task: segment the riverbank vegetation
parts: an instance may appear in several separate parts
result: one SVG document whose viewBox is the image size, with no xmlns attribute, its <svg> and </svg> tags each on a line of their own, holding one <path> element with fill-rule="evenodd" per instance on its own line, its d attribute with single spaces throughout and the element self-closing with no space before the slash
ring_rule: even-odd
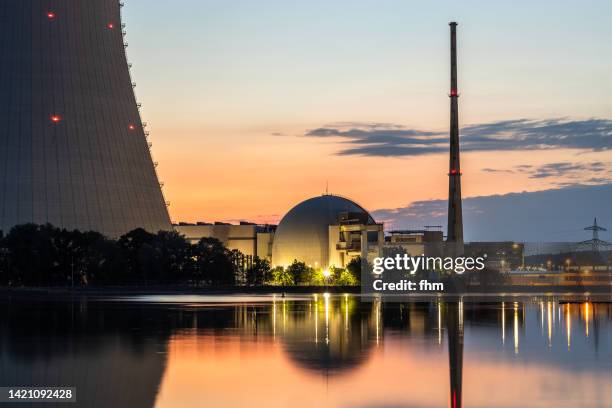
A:
<svg viewBox="0 0 612 408">
<path fill-rule="evenodd" d="M 221 242 L 213 238 L 203 238 L 195 244 L 191 243 L 175 231 L 163 231 L 153 234 L 138 228 L 116 239 L 110 239 L 96 232 L 69 231 L 49 225 L 24 224 L 15 227 L 7 234 L 0 235 L 0 285 L 13 287 L 30 286 L 64 286 L 69 287 L 123 285 L 127 286 L 172 285 L 207 286 L 262 286 L 335 285 L 350 286 L 359 284 L 361 261 L 354 260 L 345 268 L 316 269 L 296 260 L 286 267 L 271 268 L 269 260 L 247 257 L 239 251 L 226 249 Z"/>
</svg>

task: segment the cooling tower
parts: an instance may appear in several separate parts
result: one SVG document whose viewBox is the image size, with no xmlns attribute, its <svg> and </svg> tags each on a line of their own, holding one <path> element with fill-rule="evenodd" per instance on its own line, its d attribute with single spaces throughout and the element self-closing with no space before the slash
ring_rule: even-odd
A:
<svg viewBox="0 0 612 408">
<path fill-rule="evenodd" d="M 117 0 L 1 0 L 0 5 L 0 182 L 0 229 L 6 233 L 14 225 L 24 223 L 48 223 L 69 229 L 96 230 L 114 238 L 139 226 L 153 232 L 172 229 L 136 101 L 125 53 L 120 11 L 121 5 Z"/>
</svg>

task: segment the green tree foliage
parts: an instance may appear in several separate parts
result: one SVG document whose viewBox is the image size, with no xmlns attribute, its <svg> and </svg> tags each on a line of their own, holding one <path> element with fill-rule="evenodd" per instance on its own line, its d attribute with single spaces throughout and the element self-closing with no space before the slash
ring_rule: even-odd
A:
<svg viewBox="0 0 612 408">
<path fill-rule="evenodd" d="M 302 285 L 315 286 L 330 286 L 334 285 L 341 286 L 354 286 L 359 285 L 359 280 L 355 278 L 353 274 L 348 269 L 333 267 L 328 268 L 329 275 L 322 269 L 314 269 L 308 266 L 303 262 L 295 261 L 286 268 L 279 267 L 275 268 L 271 271 L 271 278 L 269 284 L 284 286 Z"/>
<path fill-rule="evenodd" d="M 309 285 L 312 283 L 314 276 L 314 269 L 308 266 L 304 262 L 300 262 L 295 259 L 292 264 L 287 268 L 287 272 L 293 277 L 295 284 L 300 285 Z"/>
<path fill-rule="evenodd" d="M 362 261 L 361 257 L 357 257 L 355 258 L 354 258 L 347 264 L 346 269 L 351 276 L 354 281 L 356 282 L 355 285 L 359 285 L 361 278 L 361 273 Z"/>
<path fill-rule="evenodd" d="M 280 286 L 292 286 L 296 284 L 294 277 L 288 270 L 280 266 L 275 268 L 271 272 L 271 280 L 269 284 Z"/>
<path fill-rule="evenodd" d="M 355 279 L 354 275 L 347 269 L 341 269 L 337 275 L 335 277 L 334 284 L 340 286 L 355 286 L 359 285 L 359 280 Z"/>
</svg>

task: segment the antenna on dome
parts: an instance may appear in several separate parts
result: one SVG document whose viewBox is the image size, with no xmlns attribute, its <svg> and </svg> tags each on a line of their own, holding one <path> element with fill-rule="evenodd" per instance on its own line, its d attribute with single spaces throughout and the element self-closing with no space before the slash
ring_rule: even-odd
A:
<svg viewBox="0 0 612 408">
<path fill-rule="evenodd" d="M 329 195 L 329 191 L 328 186 L 329 188 L 329 183 L 327 179 L 326 182 L 325 195 Z"/>
</svg>

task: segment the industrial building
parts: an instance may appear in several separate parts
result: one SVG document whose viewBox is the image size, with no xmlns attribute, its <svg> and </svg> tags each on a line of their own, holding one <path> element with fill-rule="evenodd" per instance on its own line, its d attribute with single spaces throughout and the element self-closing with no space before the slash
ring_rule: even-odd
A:
<svg viewBox="0 0 612 408">
<path fill-rule="evenodd" d="M 114 238 L 138 227 L 153 232 L 172 228 L 151 154 L 145 124 L 141 120 L 126 56 L 119 0 L 80 1 L 68 0 L 33 1 L 17 0 L 3 0 L 0 24 L 0 122 L 0 230 L 6 232 L 15 225 L 27 223 L 50 224 L 61 228 L 98 231 Z"/>
<path fill-rule="evenodd" d="M 465 256 L 478 257 L 486 257 L 485 263 L 488 269 L 495 270 L 501 272 L 508 272 L 519 268 L 524 265 L 524 244 L 510 241 L 503 241 L 499 242 L 472 242 L 465 244 Z"/>
<path fill-rule="evenodd" d="M 300 202 L 282 218 L 278 226 L 242 222 L 238 225 L 221 222 L 209 223 L 204 222 L 175 224 L 174 228 L 192 243 L 196 243 L 203 238 L 216 238 L 230 250 L 239 250 L 245 257 L 246 264 L 250 264 L 255 257 L 267 260 L 274 266 L 289 266 L 295 259 L 315 268 L 344 267 L 353 259 L 359 257 L 370 261 L 377 256 L 393 256 L 398 253 L 405 253 L 414 256 L 448 256 L 447 243 L 439 226 L 410 230 L 391 230 L 385 235 L 382 223 L 377 223 L 367 211 L 349 199 L 335 195 L 326 194 Z M 504 242 L 476 242 L 464 243 L 464 256 L 480 257 L 486 254 L 485 263 L 488 269 L 504 272 L 519 268 L 523 263 L 524 244 L 508 241 Z"/>
<path fill-rule="evenodd" d="M 442 230 L 427 228 L 426 229 L 404 230 L 392 230 L 385 238 L 385 253 L 389 255 L 400 252 L 404 252 L 412 256 L 424 255 L 429 256 L 440 256 L 443 254 L 445 245 Z"/>
<path fill-rule="evenodd" d="M 194 244 L 203 238 L 214 238 L 219 240 L 224 246 L 230 250 L 238 250 L 249 259 L 253 259 L 255 256 L 270 261 L 272 257 L 272 244 L 276 227 L 275 225 L 262 225 L 246 222 L 241 222 L 237 225 L 222 222 L 208 223 L 204 222 L 190 223 L 182 222 L 174 225 L 175 230 L 185 237 L 189 241 Z"/>
<path fill-rule="evenodd" d="M 258 257 L 269 260 L 272 266 L 287 266 L 295 260 L 303 262 L 312 267 L 319 268 L 326 268 L 331 266 L 344 267 L 354 258 L 370 259 L 381 254 L 384 243 L 383 224 L 377 223 L 365 209 L 349 199 L 335 195 L 326 194 L 308 199 L 296 205 L 282 218 L 278 226 L 264 225 L 243 222 L 238 225 L 223 223 L 179 223 L 174 226 L 177 231 L 194 243 L 202 238 L 209 237 L 219 239 L 229 250 L 238 249 L 248 258 Z"/>
<path fill-rule="evenodd" d="M 303 201 L 295 206 L 283 217 L 278 226 L 273 243 L 272 260 L 272 266 L 287 266 L 295 260 L 302 261 L 311 266 L 325 268 L 329 266 L 345 267 L 353 258 L 369 259 L 381 255 L 384 242 L 383 224 L 375 222 L 369 213 L 355 202 L 341 196 L 326 194 Z"/>
<path fill-rule="evenodd" d="M 312 267 L 325 268 L 332 266 L 343 267 L 357 257 L 370 261 L 377 256 L 392 256 L 398 253 L 405 253 L 414 256 L 485 256 L 487 269 L 505 272 L 523 265 L 523 244 L 511 242 L 479 242 L 465 243 L 463 233 L 458 107 L 456 23 L 450 22 L 451 40 L 449 166 L 448 222 L 446 241 L 440 225 L 417 230 L 392 230 L 385 236 L 382 222 L 378 224 L 365 209 L 349 199 L 335 195 L 327 194 L 305 200 L 288 211 L 277 227 L 257 225 L 245 222 L 239 225 L 198 223 L 194 224 L 180 223 L 174 227 L 194 243 L 204 237 L 218 238 L 230 250 L 237 249 L 250 259 L 256 256 L 270 261 L 272 266 L 288 266 L 295 260 L 303 262 Z"/>
<path fill-rule="evenodd" d="M 430 256 L 447 256 L 450 252 L 447 248 L 449 243 L 445 242 L 442 231 L 430 228 L 418 230 L 391 230 L 385 238 L 385 254 L 390 255 L 400 252 L 404 252 L 413 256 L 423 255 Z M 498 242 L 473 242 L 463 243 L 463 256 L 470 257 L 484 257 L 487 269 L 502 272 L 507 272 L 524 266 L 524 244 L 511 241 L 502 241 Z"/>
</svg>

